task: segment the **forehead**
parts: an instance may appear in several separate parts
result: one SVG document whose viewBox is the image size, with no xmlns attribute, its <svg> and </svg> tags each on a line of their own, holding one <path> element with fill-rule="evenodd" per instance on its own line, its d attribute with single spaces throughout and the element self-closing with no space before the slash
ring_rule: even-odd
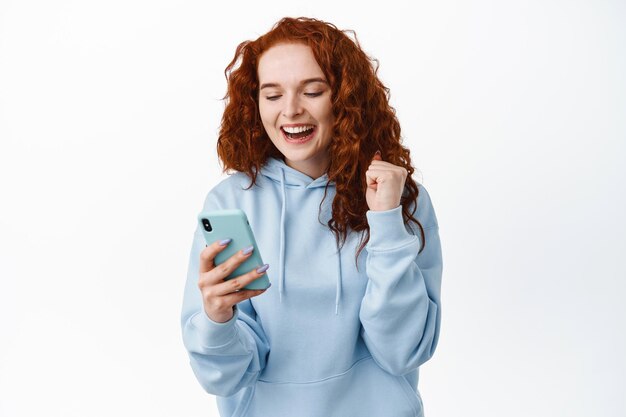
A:
<svg viewBox="0 0 626 417">
<path fill-rule="evenodd" d="M 325 78 L 322 70 L 316 60 L 310 47 L 306 45 L 298 43 L 292 43 L 288 44 L 277 44 L 270 48 L 261 55 L 258 66 L 258 75 L 260 83 L 274 83 L 283 85 L 296 84 L 303 80 L 313 78 Z"/>
</svg>

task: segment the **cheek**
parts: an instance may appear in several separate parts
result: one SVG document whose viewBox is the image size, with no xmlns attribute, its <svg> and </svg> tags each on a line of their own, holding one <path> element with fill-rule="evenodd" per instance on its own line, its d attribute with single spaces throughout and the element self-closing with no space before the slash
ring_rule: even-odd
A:
<svg viewBox="0 0 626 417">
<path fill-rule="evenodd" d="M 265 120 L 266 118 L 267 109 L 265 105 L 260 102 L 258 106 L 259 112 L 259 114 L 262 120 Z"/>
<path fill-rule="evenodd" d="M 265 105 L 259 104 L 259 115 L 263 124 L 265 128 L 270 128 L 273 124 L 273 120 L 272 116 L 271 109 L 266 106 L 268 105 Z"/>
<path fill-rule="evenodd" d="M 324 116 L 326 122 L 332 125 L 332 124 L 334 120 L 332 108 L 331 101 L 327 102 L 323 108 L 323 112 Z"/>
<path fill-rule="evenodd" d="M 332 131 L 334 124 L 334 118 L 332 112 L 329 112 L 324 115 L 324 117 L 323 122 L 325 126 L 325 130 L 329 132 Z"/>
</svg>

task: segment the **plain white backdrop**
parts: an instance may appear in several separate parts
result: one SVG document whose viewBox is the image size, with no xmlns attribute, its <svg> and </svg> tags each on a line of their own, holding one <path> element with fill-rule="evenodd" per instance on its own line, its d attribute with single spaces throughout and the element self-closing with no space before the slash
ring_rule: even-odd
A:
<svg viewBox="0 0 626 417">
<path fill-rule="evenodd" d="M 319 1 L 301 5 L 293 1 L 227 2 L 154 0 L 72 1 L 2 0 L 0 10 L 0 416 L 218 416 L 214 398 L 204 392 L 194 378 L 180 337 L 179 314 L 195 218 L 209 189 L 224 177 L 214 152 L 225 90 L 224 70 L 240 41 L 257 38 L 283 16 L 313 16 L 355 31 L 365 51 L 380 61 L 379 76 L 391 90 L 391 100 L 403 127 L 403 139 L 438 212 L 444 259 L 442 335 L 434 358 L 422 367 L 420 385 L 427 417 L 470 416 L 626 416 L 626 265 L 626 186 L 626 3 L 619 1 L 503 1 L 359 2 Z"/>
</svg>

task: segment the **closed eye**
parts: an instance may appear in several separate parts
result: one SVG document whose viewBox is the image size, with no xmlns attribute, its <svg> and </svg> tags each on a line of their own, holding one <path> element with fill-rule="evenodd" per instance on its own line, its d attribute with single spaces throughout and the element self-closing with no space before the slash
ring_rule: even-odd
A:
<svg viewBox="0 0 626 417">
<path fill-rule="evenodd" d="M 305 96 L 310 97 L 317 97 L 323 94 L 325 92 L 317 92 L 315 93 L 304 93 Z M 277 95 L 273 96 L 268 96 L 267 95 L 266 100 L 272 101 L 275 101 L 282 97 L 282 95 Z"/>
</svg>

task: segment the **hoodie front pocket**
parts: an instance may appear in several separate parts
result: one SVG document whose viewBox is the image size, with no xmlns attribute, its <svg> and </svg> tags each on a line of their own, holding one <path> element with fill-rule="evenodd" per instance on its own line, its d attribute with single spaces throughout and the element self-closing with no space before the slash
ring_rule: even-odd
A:
<svg viewBox="0 0 626 417">
<path fill-rule="evenodd" d="M 283 416 L 314 417 L 366 417 L 370 416 L 417 417 L 422 415 L 421 402 L 404 377 L 393 376 L 384 371 L 369 357 L 358 362 L 345 373 L 319 381 L 302 383 L 257 381 L 254 392 L 247 407 L 242 407 L 241 417 L 279 417 Z"/>
</svg>

